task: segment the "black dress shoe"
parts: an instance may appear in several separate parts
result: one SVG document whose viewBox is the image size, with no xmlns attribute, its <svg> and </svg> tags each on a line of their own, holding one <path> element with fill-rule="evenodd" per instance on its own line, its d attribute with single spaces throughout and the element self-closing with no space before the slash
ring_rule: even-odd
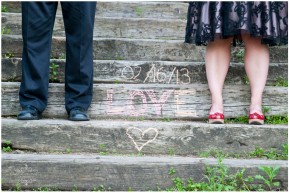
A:
<svg viewBox="0 0 290 193">
<path fill-rule="evenodd" d="M 83 108 L 79 107 L 75 107 L 71 109 L 69 113 L 69 117 L 68 119 L 72 121 L 88 121 L 90 120 L 86 112 Z"/>
<path fill-rule="evenodd" d="M 20 111 L 17 117 L 18 120 L 37 120 L 41 119 L 41 113 L 34 107 L 30 105 L 28 105 L 24 107 L 22 111 Z"/>
</svg>

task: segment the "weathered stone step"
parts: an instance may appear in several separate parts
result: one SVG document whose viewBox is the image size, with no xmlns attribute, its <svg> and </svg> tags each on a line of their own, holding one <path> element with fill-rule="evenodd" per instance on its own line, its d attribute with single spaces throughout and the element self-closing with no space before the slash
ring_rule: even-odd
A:
<svg viewBox="0 0 290 193">
<path fill-rule="evenodd" d="M 174 176 L 179 177 L 185 180 L 192 178 L 197 182 L 205 180 L 206 166 L 213 166 L 217 164 L 217 159 L 194 158 L 184 157 L 140 157 L 108 156 L 86 155 L 48 155 L 26 154 L 2 154 L 2 189 L 15 188 L 17 184 L 24 190 L 32 190 L 40 187 L 51 188 L 55 188 L 58 190 L 92 190 L 102 186 L 113 191 L 149 191 L 169 188 L 173 186 L 172 180 L 173 176 L 169 175 L 169 172 L 173 167 L 176 172 Z M 233 172 L 247 168 L 244 177 L 260 174 L 266 177 L 257 167 L 264 166 L 273 167 L 280 166 L 280 171 L 273 181 L 279 181 L 284 189 L 288 189 L 288 165 L 288 161 L 245 160 L 240 160 L 226 159 L 222 162 Z"/>
<path fill-rule="evenodd" d="M 207 84 L 207 81 L 205 71 L 205 66 L 204 62 L 199 62 L 155 61 L 132 61 L 110 60 L 94 60 L 94 83 L 140 83 L 145 84 L 149 83 L 168 84 L 189 84 L 200 83 Z M 5 82 L 9 81 L 16 82 L 21 82 L 21 58 L 7 58 L 2 60 L 2 81 Z M 288 80 L 288 63 L 271 63 L 267 80 L 267 85 L 275 85 L 279 80 Z M 225 84 L 246 84 L 246 74 L 244 68 L 244 64 L 240 63 L 231 63 L 228 74 L 227 75 Z M 54 82 L 64 82 L 65 59 L 51 59 L 51 65 L 57 65 L 60 66 L 53 71 L 56 73 Z"/>
<path fill-rule="evenodd" d="M 177 19 L 186 19 L 187 11 L 188 7 L 188 3 L 180 2 L 147 2 L 141 1 L 137 2 L 137 1 L 124 2 L 124 1 L 120 2 L 116 1 L 117 2 L 97 2 L 97 7 L 96 16 L 105 17 L 113 17 L 136 18 L 163 18 L 170 19 L 168 18 Z M 19 13 L 21 12 L 21 6 L 20 2 L 14 2 L 2 1 L 2 6 L 6 7 L 8 12 Z M 61 14 L 61 6 L 58 6 L 57 14 Z"/>
<path fill-rule="evenodd" d="M 184 84 L 179 85 L 173 84 L 162 85 L 158 84 L 96 84 L 94 88 L 93 100 L 88 112 L 92 118 L 117 118 L 140 117 L 147 119 L 161 119 L 165 118 L 176 119 L 206 119 L 208 115 L 208 111 L 210 107 L 210 95 L 207 84 L 192 84 L 188 85 Z M 248 106 L 250 102 L 250 91 L 249 86 L 239 85 L 234 86 L 226 85 L 223 92 L 224 99 L 225 113 L 226 118 L 237 117 L 247 115 L 248 110 Z M 286 115 L 288 111 L 288 91 L 287 87 L 276 87 L 266 86 L 263 97 L 263 105 L 270 108 L 268 115 Z M 48 107 L 44 113 L 44 117 L 66 117 L 64 105 L 64 84 L 51 83 L 49 90 Z M 18 101 L 19 83 L 6 83 L 2 82 L 2 116 L 15 116 L 21 108 Z"/>
<path fill-rule="evenodd" d="M 110 37 L 115 38 L 119 38 L 160 39 L 172 39 L 170 40 L 179 39 L 184 40 L 186 24 L 186 20 L 176 19 L 136 18 L 109 17 L 96 17 L 95 21 L 94 36 L 95 37 L 109 38 Z M 2 28 L 5 28 L 6 33 L 13 35 L 21 35 L 22 31 L 21 21 L 22 15 L 18 13 L 2 13 Z M 55 21 L 54 32 L 54 36 L 65 36 L 64 26 L 62 16 L 58 15 Z"/>
<path fill-rule="evenodd" d="M 185 43 L 181 40 L 163 40 L 141 39 L 112 38 L 94 38 L 94 58 L 98 60 L 120 60 L 155 61 L 181 61 L 200 62 L 204 61 L 205 47 L 203 46 L 197 46 Z M 2 54 L 4 58 L 9 57 L 21 57 L 22 49 L 22 39 L 21 35 L 2 35 Z M 279 47 L 270 47 L 270 61 L 273 63 L 288 62 L 288 50 L 287 46 L 283 46 Z M 65 57 L 65 37 L 53 37 L 52 44 L 52 50 L 51 54 L 52 58 L 61 58 Z M 238 56 L 243 48 L 239 47 L 232 48 L 232 61 L 236 62 L 240 60 Z"/>
<path fill-rule="evenodd" d="M 71 152 L 75 153 L 79 152 L 102 153 L 119 155 L 122 154 L 136 154 L 140 152 L 147 155 L 176 155 L 195 156 L 201 153 L 216 149 L 231 154 L 242 154 L 252 152 L 258 147 L 262 148 L 266 151 L 273 149 L 277 150 L 281 149 L 283 144 L 287 143 L 288 135 L 288 129 L 287 125 L 268 125 L 256 126 L 244 124 L 231 124 L 215 125 L 201 122 L 179 121 L 139 121 L 117 120 L 94 120 L 86 122 L 74 122 L 66 120 L 56 119 L 45 119 L 34 121 L 21 121 L 9 118 L 2 118 L 2 142 L 10 141 L 13 149 L 41 152 Z"/>
</svg>

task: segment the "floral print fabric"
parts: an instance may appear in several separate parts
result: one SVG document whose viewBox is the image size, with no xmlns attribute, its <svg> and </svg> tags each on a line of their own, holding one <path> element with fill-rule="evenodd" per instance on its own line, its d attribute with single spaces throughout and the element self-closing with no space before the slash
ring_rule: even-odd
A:
<svg viewBox="0 0 290 193">
<path fill-rule="evenodd" d="M 215 38 L 221 38 L 234 37 L 234 44 L 237 40 L 241 43 L 241 33 L 248 33 L 253 37 L 261 37 L 261 43 L 271 46 L 276 45 L 283 45 L 288 44 L 288 2 L 274 1 L 260 2 L 262 1 L 242 2 L 235 1 L 231 2 L 214 2 L 189 2 L 185 41 L 187 43 L 194 43 L 197 45 L 207 45 L 210 41 L 214 41 Z"/>
</svg>

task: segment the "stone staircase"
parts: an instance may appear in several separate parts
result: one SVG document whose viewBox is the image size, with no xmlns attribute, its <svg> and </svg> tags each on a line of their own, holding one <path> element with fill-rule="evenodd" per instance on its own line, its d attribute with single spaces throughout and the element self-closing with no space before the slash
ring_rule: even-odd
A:
<svg viewBox="0 0 290 193">
<path fill-rule="evenodd" d="M 13 152 L 2 152 L 2 190 L 10 190 L 19 187 L 23 190 L 32 190 L 43 187 L 61 190 L 92 190 L 99 186 L 115 191 L 139 191 L 165 189 L 172 186 L 172 176 L 167 174 L 172 167 L 176 170 L 176 176 L 186 179 L 203 180 L 206 166 L 218 164 L 216 159 L 199 157 L 201 153 L 216 149 L 231 154 L 244 154 L 253 151 L 258 147 L 268 150 L 279 150 L 282 144 L 288 143 L 288 125 L 267 125 L 259 126 L 232 123 L 221 125 L 210 125 L 205 122 L 210 105 L 210 97 L 206 80 L 204 62 L 205 47 L 184 44 L 187 4 L 183 2 L 98 2 L 97 7 L 94 35 L 94 98 L 88 113 L 93 120 L 86 122 L 73 122 L 66 120 L 67 116 L 64 107 L 64 87 L 65 39 L 60 7 L 57 13 L 52 44 L 51 61 L 53 81 L 50 83 L 48 105 L 43 115 L 44 119 L 36 121 L 17 121 L 16 116 L 20 108 L 18 94 L 21 77 L 21 59 L 22 47 L 21 24 L 21 7 L 19 2 L 2 2 L 9 12 L 2 12 L 2 81 L 1 85 L 2 99 L 2 145 L 10 141 Z M 242 62 L 243 48 L 237 47 L 232 49 L 232 59 L 224 90 L 225 117 L 234 118 L 247 115 L 250 92 Z M 275 86 L 279 79 L 288 79 L 288 47 L 270 47 L 271 62 L 267 84 L 264 94 L 263 104 L 271 110 L 266 115 L 279 115 L 284 116 L 288 114 L 288 87 Z M 280 166 L 280 171 L 275 180 L 279 181 L 283 190 L 288 190 L 288 161 L 257 159 L 234 159 L 228 158 L 223 161 L 233 172 L 246 167 L 248 175 L 264 175 L 257 167 L 262 166 Z"/>
</svg>

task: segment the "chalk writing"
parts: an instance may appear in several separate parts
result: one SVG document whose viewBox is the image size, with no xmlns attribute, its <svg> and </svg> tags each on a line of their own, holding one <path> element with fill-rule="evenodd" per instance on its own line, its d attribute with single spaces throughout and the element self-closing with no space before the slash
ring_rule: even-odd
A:
<svg viewBox="0 0 290 193">
<path fill-rule="evenodd" d="M 186 104 L 184 98 L 186 98 L 186 101 L 190 100 L 191 96 L 196 94 L 196 89 L 188 90 L 179 90 L 169 89 L 162 91 L 158 91 L 161 92 L 159 99 L 157 98 L 156 91 L 152 89 L 146 90 L 131 90 L 123 92 L 113 93 L 115 92 L 112 88 L 107 91 L 107 114 L 117 114 L 133 116 L 140 116 L 152 111 L 151 109 L 154 109 L 157 116 L 163 116 L 163 110 L 168 103 L 167 109 L 169 107 L 174 108 L 170 111 L 177 111 L 173 114 L 180 116 L 196 116 L 196 112 L 193 109 L 187 110 L 181 108 L 186 108 Z M 118 95 L 122 94 L 122 101 L 121 103 L 117 101 L 113 103 L 114 94 Z M 128 98 L 124 97 L 128 94 Z M 169 99 L 173 95 L 173 99 Z M 173 104 L 175 104 L 175 109 Z"/>
<path fill-rule="evenodd" d="M 135 147 L 139 152 L 141 151 L 143 147 L 152 142 L 157 138 L 158 134 L 158 130 L 155 128 L 149 128 L 143 131 L 141 129 L 134 127 L 129 127 L 126 131 L 127 136 L 131 139 Z M 145 139 L 145 134 L 147 137 Z M 151 135 L 150 137 L 150 133 L 151 131 Z M 150 139 L 146 139 L 147 138 L 149 138 Z M 137 144 L 138 142 L 139 144 L 139 145 Z"/>
<path fill-rule="evenodd" d="M 147 82 L 160 83 L 168 83 L 166 84 L 174 83 L 173 80 L 173 76 L 176 84 L 190 84 L 191 82 L 190 73 L 188 69 L 187 68 L 177 69 L 177 67 L 174 67 L 172 71 L 167 70 L 163 67 L 157 67 L 157 65 L 153 63 L 152 62 L 150 69 L 146 72 L 145 73 L 145 77 L 143 81 L 143 83 Z M 131 80 L 140 79 L 142 74 L 144 76 L 144 72 L 142 73 L 142 67 L 136 67 L 126 66 L 122 69 L 121 76 L 129 80 Z"/>
</svg>

